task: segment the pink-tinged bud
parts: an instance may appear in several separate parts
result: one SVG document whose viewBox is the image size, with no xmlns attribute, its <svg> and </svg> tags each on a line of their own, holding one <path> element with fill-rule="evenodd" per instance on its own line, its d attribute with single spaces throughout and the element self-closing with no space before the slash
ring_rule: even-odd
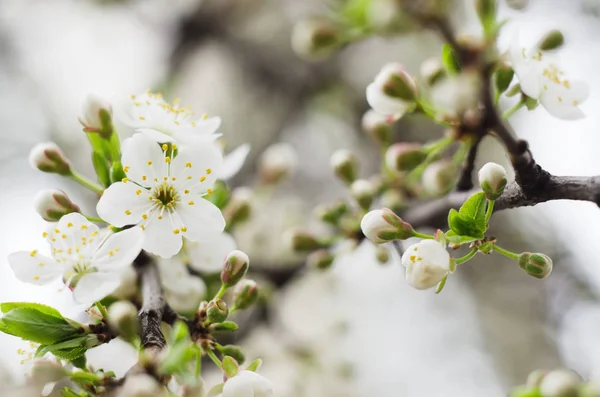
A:
<svg viewBox="0 0 600 397">
<path fill-rule="evenodd" d="M 548 276 L 551 272 L 553 268 L 553 264 L 551 258 L 544 254 L 540 253 L 534 253 L 524 252 L 519 255 L 518 262 L 521 268 L 525 270 L 528 274 L 539 279 L 542 279 Z"/>
<path fill-rule="evenodd" d="M 375 188 L 372 183 L 364 179 L 360 179 L 353 182 L 350 188 L 351 195 L 356 201 L 362 209 L 368 210 L 372 203 L 375 196 L 376 192 Z"/>
<path fill-rule="evenodd" d="M 404 221 L 388 208 L 382 208 L 384 209 L 374 210 L 369 212 L 362 218 L 361 227 L 363 234 L 372 241 L 377 244 L 381 244 L 397 240 L 403 240 L 413 236 L 413 229 L 411 225 Z"/>
<path fill-rule="evenodd" d="M 420 74 L 430 86 L 435 84 L 438 81 L 445 76 L 445 71 L 443 66 L 441 62 L 438 58 L 430 58 L 422 63 L 420 69 Z"/>
<path fill-rule="evenodd" d="M 208 303 L 206 311 L 207 311 L 207 317 L 210 322 L 215 323 L 219 323 L 224 321 L 227 319 L 229 312 L 226 302 L 221 299 L 213 299 Z"/>
<path fill-rule="evenodd" d="M 259 174 L 262 181 L 267 184 L 275 184 L 279 182 L 290 175 L 296 170 L 298 161 L 296 151 L 290 144 L 284 143 L 277 143 L 268 147 L 262 154 L 259 159 Z"/>
<path fill-rule="evenodd" d="M 423 149 L 422 145 L 415 143 L 397 143 L 390 146 L 386 152 L 385 159 L 387 167 L 398 172 L 411 171 L 423 162 L 427 156 L 427 154 Z"/>
<path fill-rule="evenodd" d="M 507 173 L 504 167 L 492 162 L 488 162 L 480 170 L 478 174 L 480 185 L 489 200 L 495 200 L 500 197 L 507 183 Z"/>
<path fill-rule="evenodd" d="M 38 192 L 34 199 L 34 206 L 39 215 L 46 221 L 53 222 L 59 221 L 62 216 L 74 212 L 80 212 L 80 208 L 71 201 L 65 192 L 57 189 L 49 189 Z"/>
<path fill-rule="evenodd" d="M 376 86 L 380 87 L 384 94 L 390 97 L 406 101 L 414 101 L 417 96 L 417 88 L 414 80 L 401 64 L 397 63 L 390 63 L 385 65 L 376 77 L 375 82 Z"/>
<path fill-rule="evenodd" d="M 320 249 L 315 251 L 314 251 L 309 254 L 306 259 L 306 263 L 309 268 L 324 270 L 329 269 L 333 263 L 335 259 L 335 257 L 329 250 L 325 249 Z"/>
<path fill-rule="evenodd" d="M 235 308 L 239 310 L 244 310 L 250 307 L 255 304 L 258 299 L 259 295 L 258 285 L 255 281 L 251 280 L 242 280 L 235 287 L 233 300 Z"/>
<path fill-rule="evenodd" d="M 224 263 L 224 267 L 221 273 L 221 280 L 224 285 L 228 287 L 236 285 L 245 275 L 248 269 L 249 265 L 249 259 L 247 255 L 243 252 L 239 250 L 234 250 L 227 256 Z"/>
<path fill-rule="evenodd" d="M 338 26 L 331 21 L 323 18 L 312 18 L 314 19 L 301 20 L 294 26 L 291 37 L 292 48 L 297 54 L 306 59 L 313 60 L 320 60 L 326 58 L 341 45 L 341 32 Z"/>
<path fill-rule="evenodd" d="M 48 360 L 40 359 L 33 362 L 30 372 L 30 376 L 33 382 L 40 385 L 44 385 L 49 383 L 56 382 L 64 378 L 67 374 L 67 372 L 60 363 Z"/>
<path fill-rule="evenodd" d="M 100 131 L 103 127 L 103 118 L 112 117 L 112 108 L 109 102 L 97 95 L 90 93 L 86 98 L 82 106 L 81 115 L 79 116 L 79 120 L 85 131 Z M 101 115 L 102 112 L 105 112 L 104 116 Z"/>
<path fill-rule="evenodd" d="M 71 175 L 70 163 L 57 145 L 51 141 L 46 143 L 41 143 L 37 145 L 30 151 L 29 158 L 30 165 L 34 168 L 36 168 L 44 172 L 55 173 L 62 175 Z"/>
<path fill-rule="evenodd" d="M 362 119 L 362 128 L 376 143 L 383 144 L 390 142 L 392 138 L 393 128 L 392 128 L 394 120 L 378 113 L 371 109 L 365 113 Z"/>
<path fill-rule="evenodd" d="M 355 156 L 351 151 L 344 149 L 339 149 L 333 153 L 330 159 L 330 164 L 336 176 L 342 181 L 347 184 L 353 183 L 356 178 L 358 170 L 358 164 L 357 160 Z"/>
</svg>

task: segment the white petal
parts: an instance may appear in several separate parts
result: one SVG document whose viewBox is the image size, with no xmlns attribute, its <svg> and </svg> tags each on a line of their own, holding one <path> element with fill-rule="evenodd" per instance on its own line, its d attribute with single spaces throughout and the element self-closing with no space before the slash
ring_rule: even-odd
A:
<svg viewBox="0 0 600 397">
<path fill-rule="evenodd" d="M 223 267 L 224 260 L 229 253 L 237 248 L 236 243 L 233 237 L 227 233 L 223 233 L 213 238 L 209 238 L 194 242 L 187 242 L 186 248 L 190 261 L 190 266 L 197 271 L 202 271 L 212 273 L 220 272 Z"/>
<path fill-rule="evenodd" d="M 513 36 L 510 43 L 509 52 L 510 60 L 514 70 L 521 68 L 525 63 L 526 59 L 523 55 L 523 47 L 521 47 L 520 42 L 519 32 L 517 31 Z"/>
<path fill-rule="evenodd" d="M 164 258 L 169 258 L 176 254 L 181 250 L 182 244 L 182 237 L 181 233 L 175 235 L 171 218 L 165 213 L 160 220 L 158 214 L 154 214 L 145 226 L 143 249 Z"/>
<path fill-rule="evenodd" d="M 369 104 L 373 109 L 376 112 L 382 115 L 387 116 L 401 117 L 406 112 L 408 105 L 401 101 L 388 97 L 381 92 L 374 84 L 370 84 L 367 88 L 366 93 L 366 97 Z"/>
<path fill-rule="evenodd" d="M 142 215 L 148 212 L 151 207 L 152 203 L 149 199 L 149 191 L 130 182 L 118 182 L 113 184 L 105 190 L 97 205 L 97 211 L 99 216 L 105 221 L 115 226 L 120 227 L 136 224 L 142 219 Z"/>
<path fill-rule="evenodd" d="M 541 87 L 540 78 L 540 74 L 537 70 L 533 69 L 525 69 L 517 74 L 522 91 L 523 91 L 526 95 L 535 99 L 539 99 L 540 95 Z"/>
<path fill-rule="evenodd" d="M 254 391 L 251 384 L 243 377 L 239 376 L 234 376 L 226 381 L 223 390 L 222 397 L 254 397 Z"/>
<path fill-rule="evenodd" d="M 144 237 L 144 233 L 140 227 L 135 227 L 122 231 L 112 235 L 105 241 L 92 258 L 92 266 L 96 267 L 101 272 L 114 271 L 118 271 L 130 265 L 140 252 L 142 248 Z"/>
<path fill-rule="evenodd" d="M 250 144 L 245 144 L 238 147 L 224 157 L 222 167 L 219 173 L 218 178 L 222 180 L 227 180 L 237 174 L 242 167 L 250 151 Z"/>
<path fill-rule="evenodd" d="M 222 232 L 225 226 L 225 220 L 219 208 L 212 203 L 199 196 L 197 196 L 188 202 L 183 202 L 177 207 L 177 211 L 187 229 L 185 237 L 193 241 L 200 241 L 204 238 L 208 238 Z M 193 205 L 188 204 L 193 203 Z"/>
<path fill-rule="evenodd" d="M 125 140 L 122 145 L 122 163 L 128 178 L 133 181 L 143 186 L 150 186 L 155 177 L 161 179 L 166 175 L 166 166 L 164 160 L 164 154 L 158 143 L 144 134 L 138 133 Z"/>
<path fill-rule="evenodd" d="M 141 133 L 150 139 L 158 143 L 162 143 L 173 142 L 175 139 L 171 136 L 168 135 L 164 133 L 153 129 L 147 128 L 139 128 L 135 131 Z"/>
<path fill-rule="evenodd" d="M 92 303 L 102 299 L 114 291 L 120 284 L 121 277 L 119 273 L 105 273 L 96 272 L 82 275 L 73 291 L 75 300 L 80 303 Z"/>
<path fill-rule="evenodd" d="M 559 100 L 554 91 L 548 90 L 550 91 L 544 91 L 540 99 L 540 104 L 552 115 L 560 119 L 567 120 L 575 120 L 580 119 L 585 117 L 585 114 L 576 106 L 571 103 L 565 103 L 565 101 L 559 101 Z"/>
<path fill-rule="evenodd" d="M 211 117 L 213 118 L 195 120 L 193 125 L 182 126 L 174 130 L 176 140 L 187 144 L 191 144 L 201 142 L 210 142 L 215 140 L 217 136 L 216 132 L 221 124 L 221 118 L 217 117 Z"/>
<path fill-rule="evenodd" d="M 63 266 L 56 262 L 55 260 L 39 254 L 35 251 L 30 252 L 22 251 L 11 253 L 8 257 L 8 262 L 16 277 L 21 281 L 28 283 L 40 285 L 47 284 L 61 276 L 63 271 Z"/>
<path fill-rule="evenodd" d="M 97 247 L 100 241 L 98 227 L 90 222 L 82 215 L 78 213 L 71 213 L 62 217 L 58 223 L 50 225 L 47 230 L 47 239 L 50 243 L 54 259 L 63 263 L 71 259 L 74 253 L 80 254 L 86 257 Z"/>
<path fill-rule="evenodd" d="M 223 159 L 221 152 L 214 143 L 182 147 L 177 156 L 171 161 L 170 176 L 176 178 L 175 184 L 180 191 L 191 190 L 192 193 L 204 193 L 213 185 L 217 178 L 222 167 Z"/>
</svg>

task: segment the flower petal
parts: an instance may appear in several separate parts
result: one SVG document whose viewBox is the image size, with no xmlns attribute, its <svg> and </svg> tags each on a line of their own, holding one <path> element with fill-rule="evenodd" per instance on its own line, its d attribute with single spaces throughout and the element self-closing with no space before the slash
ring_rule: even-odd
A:
<svg viewBox="0 0 600 397">
<path fill-rule="evenodd" d="M 130 180 L 134 181 L 143 186 L 150 186 L 151 182 L 156 178 L 162 178 L 165 174 L 166 166 L 164 160 L 164 154 L 158 143 L 144 134 L 138 133 L 125 140 L 122 145 L 122 162 L 125 172 Z"/>
<path fill-rule="evenodd" d="M 149 199 L 150 194 L 148 190 L 142 188 L 131 182 L 118 182 L 113 184 L 105 190 L 97 205 L 97 211 L 100 217 L 105 221 L 115 226 L 120 227 L 136 224 L 142 219 L 142 216 L 150 210 L 152 203 Z"/>
<path fill-rule="evenodd" d="M 226 381 L 223 390 L 222 397 L 254 397 L 254 391 L 251 383 L 246 380 L 245 377 L 239 376 L 234 376 Z"/>
<path fill-rule="evenodd" d="M 224 260 L 229 253 L 236 249 L 236 243 L 233 237 L 228 233 L 223 233 L 212 238 L 206 238 L 196 242 L 186 242 L 186 248 L 190 261 L 190 266 L 197 271 L 202 271 L 212 273 L 220 272 L 223 267 Z"/>
<path fill-rule="evenodd" d="M 530 69 L 525 69 L 518 72 L 515 70 L 520 83 L 521 89 L 526 95 L 535 99 L 539 99 L 541 90 L 540 75 L 539 71 L 532 68 L 528 68 Z"/>
<path fill-rule="evenodd" d="M 63 266 L 51 258 L 39 254 L 35 251 L 28 252 L 26 251 L 12 252 L 8 257 L 8 262 L 16 277 L 21 281 L 28 283 L 40 285 L 47 284 L 61 276 L 63 272 Z"/>
<path fill-rule="evenodd" d="M 572 103 L 566 103 L 564 99 L 556 94 L 555 90 L 549 90 L 543 92 L 540 98 L 540 103 L 552 116 L 565 120 L 577 120 L 585 117 L 585 114 L 581 110 L 581 109 Z"/>
<path fill-rule="evenodd" d="M 110 236 L 100 247 L 94 255 L 92 259 L 92 265 L 102 272 L 118 271 L 131 264 L 140 252 L 142 248 L 144 237 L 144 233 L 140 227 L 135 227 L 117 233 Z"/>
<path fill-rule="evenodd" d="M 367 87 L 366 96 L 368 102 L 375 112 L 385 116 L 393 116 L 397 118 L 401 117 L 405 113 L 408 108 L 408 105 L 401 101 L 387 97 L 378 89 L 376 85 L 372 83 Z"/>
<path fill-rule="evenodd" d="M 171 136 L 168 135 L 164 133 L 153 129 L 147 128 L 139 128 L 135 131 L 144 135 L 150 139 L 158 143 L 162 143 L 173 142 L 175 139 Z"/>
<path fill-rule="evenodd" d="M 111 293 L 120 285 L 121 279 L 121 275 L 118 273 L 108 273 L 94 272 L 92 273 L 84 274 L 78 281 L 73 291 L 75 300 L 80 303 L 92 303 L 102 299 Z"/>
<path fill-rule="evenodd" d="M 182 203 L 178 206 L 177 211 L 187 229 L 184 235 L 192 241 L 199 241 L 205 238 L 209 238 L 222 232 L 225 226 L 225 220 L 219 208 L 212 203 L 199 196 L 195 196 L 191 201 Z"/>
<path fill-rule="evenodd" d="M 70 259 L 73 255 L 78 254 L 88 257 L 91 252 L 93 252 L 100 242 L 98 227 L 87 220 L 84 216 L 79 213 L 71 213 L 62 217 L 58 223 L 50 225 L 45 234 L 51 246 L 54 259 L 62 263 Z"/>
<path fill-rule="evenodd" d="M 205 193 L 215 182 L 220 172 L 223 162 L 223 158 L 221 152 L 214 143 L 184 147 L 179 151 L 177 156 L 171 161 L 170 176 L 176 178 L 175 184 L 178 190 L 184 191 L 189 190 L 193 193 Z"/>
<path fill-rule="evenodd" d="M 245 144 L 238 147 L 224 157 L 222 166 L 221 170 L 218 175 L 218 178 L 222 180 L 227 180 L 237 174 L 242 167 L 250 151 L 250 144 Z"/>
<path fill-rule="evenodd" d="M 145 226 L 143 249 L 164 258 L 169 258 L 180 252 L 182 245 L 182 237 L 181 233 L 175 234 L 171 218 L 167 214 L 161 215 L 155 213 Z"/>
</svg>

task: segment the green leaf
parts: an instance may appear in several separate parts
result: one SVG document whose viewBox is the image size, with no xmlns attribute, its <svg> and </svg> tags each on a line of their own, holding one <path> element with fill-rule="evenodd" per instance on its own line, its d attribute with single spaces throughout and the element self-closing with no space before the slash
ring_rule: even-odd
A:
<svg viewBox="0 0 600 397">
<path fill-rule="evenodd" d="M 451 230 L 446 233 L 446 238 L 449 243 L 457 244 L 458 245 L 466 244 L 475 241 L 482 239 L 480 238 L 475 237 L 458 235 L 452 230 Z"/>
<path fill-rule="evenodd" d="M 189 330 L 187 325 L 182 321 L 177 321 L 173 327 L 172 330 L 172 334 L 173 344 L 184 340 L 189 339 Z"/>
<path fill-rule="evenodd" d="M 538 387 L 532 388 L 524 386 L 522 386 L 516 389 L 515 389 L 510 392 L 509 397 L 543 397 Z"/>
<path fill-rule="evenodd" d="M 109 167 L 106 159 L 101 153 L 94 151 L 92 154 L 92 163 L 97 176 L 98 180 L 104 187 L 108 187 L 111 183 L 110 180 L 110 176 Z"/>
<path fill-rule="evenodd" d="M 85 370 L 86 369 L 87 361 L 85 355 L 83 355 L 75 359 L 71 360 L 71 364 L 77 368 L 83 369 Z"/>
<path fill-rule="evenodd" d="M 458 74 L 460 71 L 460 66 L 457 59 L 453 49 L 450 44 L 444 44 L 442 51 L 442 63 L 446 71 L 451 75 Z"/>
<path fill-rule="evenodd" d="M 476 10 L 479 18 L 484 30 L 486 37 L 490 37 L 490 33 L 494 31 L 494 26 L 496 18 L 496 11 L 497 9 L 496 0 L 476 0 L 475 5 Z"/>
<path fill-rule="evenodd" d="M 212 328 L 216 331 L 228 331 L 226 332 L 234 331 L 238 330 L 238 326 L 235 322 L 231 321 L 224 321 L 224 322 L 216 324 L 214 324 L 210 327 Z"/>
<path fill-rule="evenodd" d="M 255 359 L 246 369 L 246 370 L 254 372 L 258 371 L 262 364 L 262 360 L 260 359 Z"/>
<path fill-rule="evenodd" d="M 230 378 L 236 375 L 239 371 L 239 366 L 237 362 L 233 358 L 229 356 L 225 356 L 223 359 L 223 369 L 227 376 Z"/>
<path fill-rule="evenodd" d="M 35 357 L 43 357 L 47 353 L 52 353 L 58 356 L 61 354 L 67 354 L 68 351 L 83 348 L 85 352 L 85 344 L 88 337 L 86 336 L 81 336 L 51 344 L 43 344 L 39 346 L 36 352 Z M 74 360 L 80 356 L 75 356 L 77 357 L 68 360 Z"/>
<path fill-rule="evenodd" d="M 435 293 L 438 294 L 442 291 L 446 283 L 448 276 L 448 274 L 447 273 L 437 285 Z"/>
<path fill-rule="evenodd" d="M 191 360 L 195 359 L 197 351 L 195 345 L 185 342 L 183 343 L 178 343 L 170 347 L 166 356 L 162 361 L 159 371 L 164 374 L 176 374 L 184 372 Z"/>
<path fill-rule="evenodd" d="M 216 385 L 209 390 L 207 394 L 207 397 L 214 397 L 220 394 L 222 394 L 224 383 L 222 383 L 217 385 Z"/>
<path fill-rule="evenodd" d="M 345 3 L 343 8 L 340 13 L 346 22 L 350 24 L 354 27 L 362 27 L 367 26 L 369 21 L 368 16 L 368 12 L 371 6 L 372 0 L 349 0 L 345 2 Z"/>
<path fill-rule="evenodd" d="M 63 317 L 59 311 L 49 306 L 43 304 L 27 302 L 6 302 L 0 304 L 0 309 L 3 313 L 7 313 L 15 309 L 26 308 L 34 309 L 38 311 L 58 318 L 63 319 Z"/>
<path fill-rule="evenodd" d="M 483 229 L 485 229 L 485 215 L 487 203 L 487 200 L 484 192 L 480 192 L 473 195 L 463 204 L 459 210 L 460 214 L 470 219 L 472 219 L 478 224 L 483 224 Z"/>
<path fill-rule="evenodd" d="M 508 88 L 513 79 L 514 75 L 514 71 L 512 67 L 503 65 L 495 72 L 494 79 L 496 91 L 496 95 L 500 95 L 505 92 Z"/>
<path fill-rule="evenodd" d="M 81 330 L 74 327 L 64 319 L 51 314 L 47 314 L 41 311 L 31 308 L 19 308 L 13 309 L 2 317 L 1 322 L 0 331 L 31 341 L 42 344 L 52 344 L 62 340 L 68 339 L 76 335 L 80 334 Z"/>
<path fill-rule="evenodd" d="M 474 238 L 475 240 L 484 238 L 483 231 L 478 228 L 476 222 L 472 219 L 467 216 L 463 215 L 456 211 L 457 210 L 452 209 L 449 213 L 448 220 L 448 224 L 451 230 L 457 236 L 468 236 Z M 447 233 L 448 241 L 456 244 L 456 242 L 452 240 Z"/>
</svg>

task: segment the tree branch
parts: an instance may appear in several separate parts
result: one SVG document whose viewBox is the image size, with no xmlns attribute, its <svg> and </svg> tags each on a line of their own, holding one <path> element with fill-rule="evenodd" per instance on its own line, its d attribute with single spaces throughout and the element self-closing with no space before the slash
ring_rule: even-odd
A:
<svg viewBox="0 0 600 397">
<path fill-rule="evenodd" d="M 470 149 L 466 159 L 462 166 L 461 172 L 458 180 L 456 186 L 456 191 L 461 192 L 468 191 L 474 188 L 473 179 L 473 173 L 478 150 L 482 139 L 482 137 L 478 137 L 473 144 Z"/>
</svg>

